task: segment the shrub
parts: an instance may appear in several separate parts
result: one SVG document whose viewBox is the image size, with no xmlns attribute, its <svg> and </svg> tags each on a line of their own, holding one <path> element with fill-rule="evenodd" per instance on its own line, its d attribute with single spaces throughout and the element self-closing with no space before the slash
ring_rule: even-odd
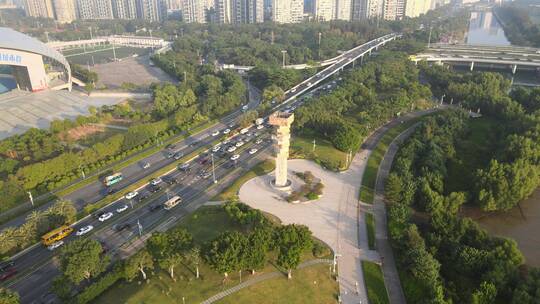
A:
<svg viewBox="0 0 540 304">
<path fill-rule="evenodd" d="M 316 240 L 313 244 L 312 253 L 316 258 L 320 258 L 329 254 L 329 252 L 328 248 L 319 242 L 317 241 Z"/>
<path fill-rule="evenodd" d="M 306 196 L 307 199 L 310 200 L 315 200 L 319 198 L 319 195 L 318 195 L 313 192 L 309 192 Z"/>
<path fill-rule="evenodd" d="M 316 184 L 313 187 L 312 192 L 318 195 L 322 195 L 324 187 L 324 185 L 320 182 Z"/>
<path fill-rule="evenodd" d="M 289 202 L 293 202 L 299 200 L 301 196 L 299 192 L 295 191 L 294 191 L 285 199 Z"/>
</svg>

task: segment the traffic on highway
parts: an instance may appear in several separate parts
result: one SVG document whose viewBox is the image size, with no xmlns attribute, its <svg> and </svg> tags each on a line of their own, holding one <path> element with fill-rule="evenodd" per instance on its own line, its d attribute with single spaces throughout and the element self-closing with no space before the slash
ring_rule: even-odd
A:
<svg viewBox="0 0 540 304">
<path fill-rule="evenodd" d="M 254 165 L 270 155 L 273 142 L 270 134 L 272 129 L 266 124 L 268 116 L 262 118 L 249 127 L 242 129 L 237 124 L 238 118 L 245 110 L 257 108 L 258 101 L 251 101 L 246 107 L 231 114 L 216 125 L 179 143 L 171 145 L 145 159 L 142 163 L 134 164 L 121 170 L 120 174 L 87 186 L 65 197 L 74 202 L 79 210 L 86 204 L 97 201 L 110 193 L 126 187 L 145 178 L 149 175 L 202 147 L 208 148 L 189 160 L 178 164 L 176 168 L 159 177 L 152 180 L 138 189 L 133 189 L 122 198 L 93 213 L 70 227 L 61 227 L 60 231 L 48 234 L 42 245 L 35 245 L 16 255 L 9 261 L 11 265 L 0 269 L 9 270 L 10 276 L 3 279 L 2 285 L 16 290 L 20 293 L 22 303 L 49 303 L 56 298 L 49 292 L 51 281 L 59 272 L 52 259 L 63 245 L 77 238 L 91 237 L 102 243 L 104 249 L 115 259 L 120 259 L 131 254 L 150 232 L 167 230 L 183 217 L 193 211 Z M 321 94 L 331 91 L 341 79 L 337 78 L 322 85 L 317 86 L 352 62 L 398 36 L 390 34 L 364 44 L 340 55 L 335 63 L 286 92 L 284 102 L 275 106 L 272 111 L 292 112 L 306 101 L 297 97 L 309 91 L 308 97 L 313 94 Z M 111 184 L 114 179 L 120 179 Z"/>
</svg>

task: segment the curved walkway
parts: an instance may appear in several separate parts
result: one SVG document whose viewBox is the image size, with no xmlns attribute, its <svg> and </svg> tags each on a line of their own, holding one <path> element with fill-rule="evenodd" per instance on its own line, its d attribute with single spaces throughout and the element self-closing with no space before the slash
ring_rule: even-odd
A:
<svg viewBox="0 0 540 304">
<path fill-rule="evenodd" d="M 281 276 L 283 276 L 283 273 L 278 271 L 269 273 L 263 274 L 239 284 L 231 288 L 221 292 L 217 294 L 202 302 L 202 304 L 208 304 L 213 303 L 229 295 L 247 287 L 251 286 L 260 282 Z M 331 264 L 333 260 L 323 259 L 315 259 L 303 263 L 299 265 L 298 269 L 306 268 L 307 267 L 318 264 L 325 263 Z"/>
</svg>

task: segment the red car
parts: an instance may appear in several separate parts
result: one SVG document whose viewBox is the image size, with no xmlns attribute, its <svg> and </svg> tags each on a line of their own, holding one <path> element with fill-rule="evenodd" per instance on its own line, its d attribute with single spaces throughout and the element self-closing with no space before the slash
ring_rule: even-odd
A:
<svg viewBox="0 0 540 304">
<path fill-rule="evenodd" d="M 1 273 L 0 274 L 0 281 L 4 281 L 12 277 L 16 274 L 17 274 L 17 270 L 14 268 L 10 268 L 8 269 L 7 269 Z"/>
</svg>

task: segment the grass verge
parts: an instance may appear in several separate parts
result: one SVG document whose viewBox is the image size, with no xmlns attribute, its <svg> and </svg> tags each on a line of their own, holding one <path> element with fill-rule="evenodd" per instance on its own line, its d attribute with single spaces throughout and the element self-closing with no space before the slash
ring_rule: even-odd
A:
<svg viewBox="0 0 540 304">
<path fill-rule="evenodd" d="M 366 226 L 367 230 L 368 244 L 370 250 L 375 250 L 375 245 L 376 247 L 375 240 L 375 219 L 373 214 L 371 213 L 365 213 Z"/>
<path fill-rule="evenodd" d="M 237 197 L 240 187 L 246 182 L 250 179 L 259 176 L 266 174 L 274 170 L 275 166 L 274 162 L 269 160 L 265 160 L 256 165 L 252 169 L 236 180 L 235 180 L 233 184 L 225 189 L 222 193 L 213 198 L 213 200 L 218 201 L 225 201 L 233 199 Z"/>
<path fill-rule="evenodd" d="M 223 275 L 212 270 L 206 263 L 202 262 L 198 265 L 201 275 L 200 279 L 195 278 L 194 266 L 186 265 L 175 267 L 175 274 L 176 280 L 172 280 L 165 272 L 158 270 L 148 271 L 148 280 L 144 281 L 139 277 L 132 282 L 120 281 L 95 299 L 92 303 L 125 303 L 129 304 L 148 303 L 172 304 L 182 303 L 182 297 L 186 303 L 199 303 L 220 292 L 235 286 L 240 283 L 240 274 L 236 272 L 230 273 L 227 280 L 223 282 Z M 334 278 L 329 277 L 329 269 L 327 264 L 320 264 L 293 271 L 293 280 L 288 280 L 284 277 L 260 282 L 240 292 L 241 299 L 233 295 L 230 300 L 240 304 L 247 303 L 254 303 L 253 297 L 257 296 L 257 303 L 281 303 L 284 296 L 295 301 L 285 301 L 289 303 L 307 303 L 304 299 L 326 299 L 318 302 L 310 301 L 308 303 L 323 303 L 335 302 L 338 286 Z M 179 225 L 186 228 L 193 236 L 195 242 L 200 245 L 214 238 L 223 231 L 241 231 L 244 229 L 229 217 L 221 206 L 204 206 L 180 221 Z M 262 270 L 253 276 L 246 271 L 242 273 L 242 282 L 248 280 L 265 273 L 280 271 L 274 266 L 275 254 L 270 254 L 269 261 Z M 310 251 L 301 256 L 303 261 L 309 260 L 314 258 Z M 258 295 L 262 292 L 270 294 L 259 301 Z M 225 298 L 223 303 L 228 303 L 229 299 Z M 284 292 L 275 292 L 278 288 Z"/>
<path fill-rule="evenodd" d="M 299 135 L 294 135 L 291 142 L 291 158 L 298 158 L 311 159 L 325 168 L 335 171 L 345 170 L 347 168 L 346 163 L 347 154 L 335 148 L 330 141 L 318 137 L 313 134 L 303 134 Z M 315 150 L 313 150 L 313 142 L 315 139 Z"/>
<path fill-rule="evenodd" d="M 374 304 L 389 304 L 389 300 L 387 291 L 384 282 L 382 271 L 379 265 L 375 263 L 367 261 L 362 261 L 362 267 L 369 303 Z"/>
</svg>

